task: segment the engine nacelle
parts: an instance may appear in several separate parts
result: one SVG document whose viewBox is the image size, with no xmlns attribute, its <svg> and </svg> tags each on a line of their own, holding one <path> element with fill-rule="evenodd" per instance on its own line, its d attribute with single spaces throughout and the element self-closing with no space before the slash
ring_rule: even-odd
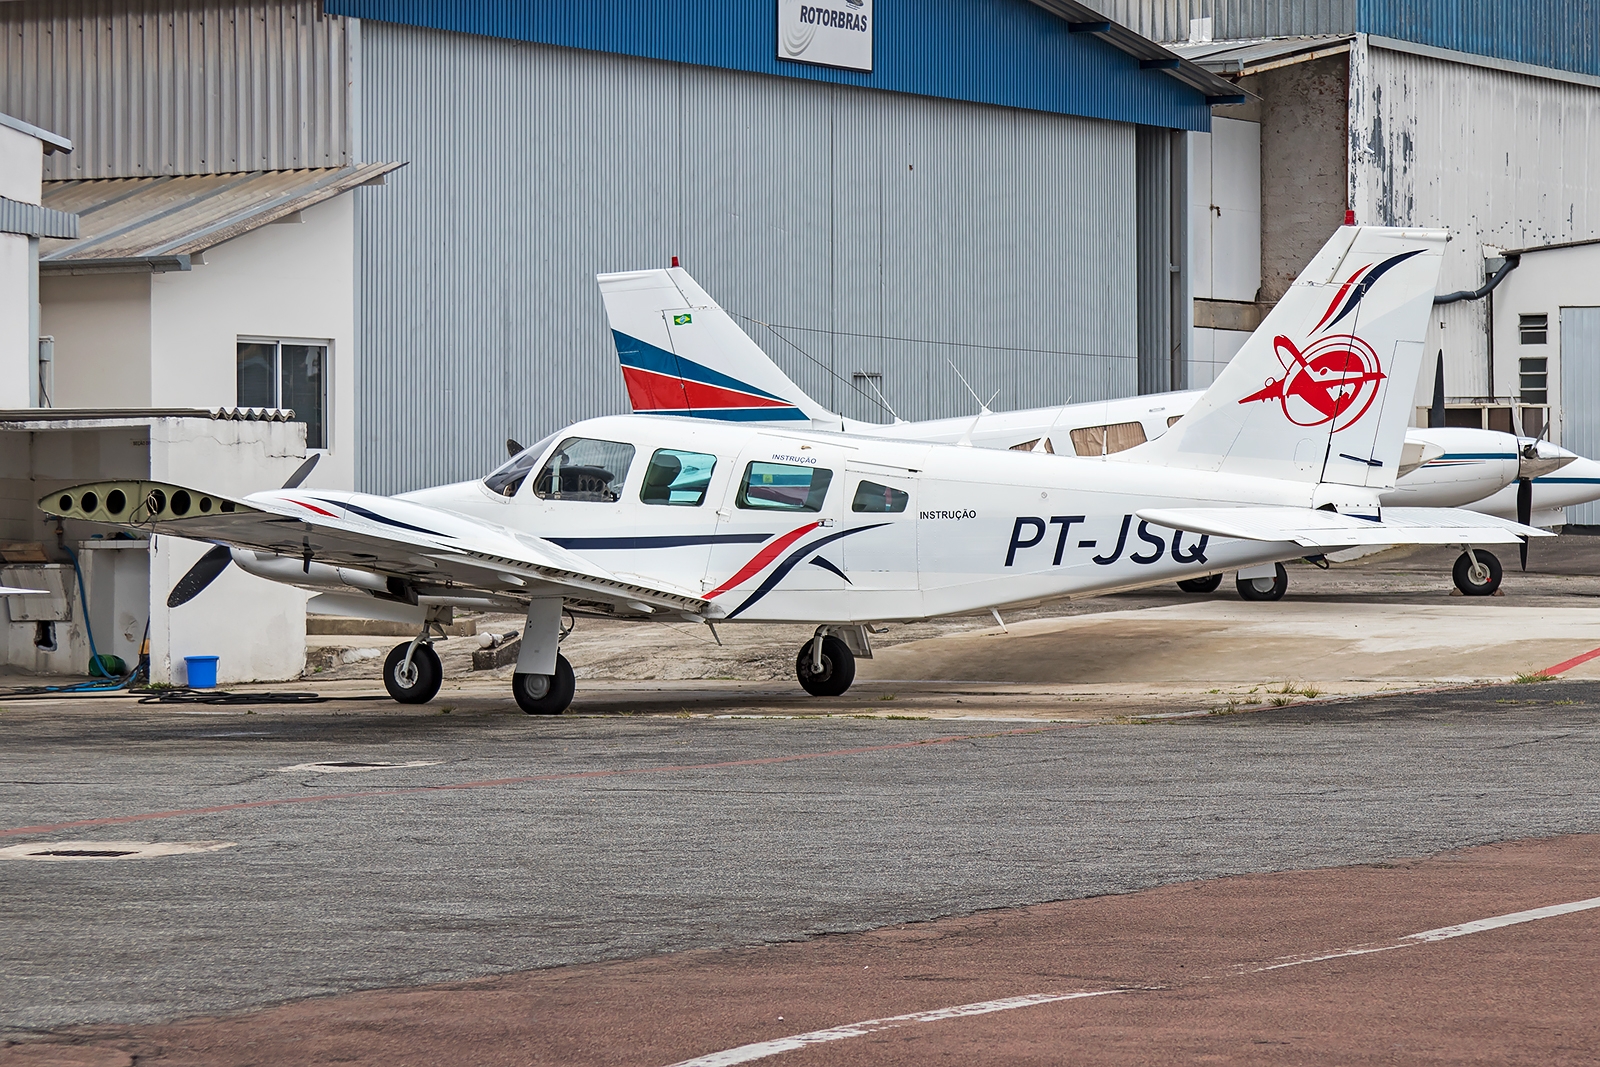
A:
<svg viewBox="0 0 1600 1067">
<path fill-rule="evenodd" d="M 352 568 L 338 567 L 314 561 L 308 564 L 302 558 L 235 548 L 231 552 L 233 560 L 245 572 L 279 583 L 311 587 L 351 587 L 390 596 L 391 592 L 387 578 L 370 572 Z"/>
</svg>

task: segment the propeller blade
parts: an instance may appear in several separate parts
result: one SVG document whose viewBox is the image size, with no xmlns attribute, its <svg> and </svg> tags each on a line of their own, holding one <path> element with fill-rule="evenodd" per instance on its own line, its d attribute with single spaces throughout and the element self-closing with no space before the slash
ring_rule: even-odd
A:
<svg viewBox="0 0 1600 1067">
<path fill-rule="evenodd" d="M 507 438 L 506 445 L 508 453 L 513 458 L 525 450 L 522 445 L 514 439 Z"/>
<path fill-rule="evenodd" d="M 1524 478 L 1518 480 L 1517 499 L 1517 521 L 1524 525 L 1531 525 L 1532 497 L 1532 487 L 1530 479 Z M 1521 568 L 1525 573 L 1527 564 L 1528 544 L 1527 537 L 1524 537 L 1519 548 Z"/>
<path fill-rule="evenodd" d="M 1429 411 L 1428 422 L 1428 427 L 1443 427 L 1445 423 L 1445 400 L 1444 367 L 1441 348 L 1438 355 L 1432 401 Z"/>
<path fill-rule="evenodd" d="M 231 550 L 226 546 L 215 546 L 203 555 L 175 585 L 167 598 L 167 607 L 175 608 L 188 602 L 209 586 L 232 561 Z"/>
<path fill-rule="evenodd" d="M 321 453 L 312 453 L 297 469 L 282 486 L 283 489 L 291 489 L 298 488 L 310 474 L 317 464 L 320 458 Z"/>
</svg>

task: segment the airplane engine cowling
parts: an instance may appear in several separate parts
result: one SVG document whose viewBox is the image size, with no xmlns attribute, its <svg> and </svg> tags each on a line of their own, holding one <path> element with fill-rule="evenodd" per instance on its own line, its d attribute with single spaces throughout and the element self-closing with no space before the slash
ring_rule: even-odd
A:
<svg viewBox="0 0 1600 1067">
<path fill-rule="evenodd" d="M 262 578 L 291 585 L 321 587 L 352 587 L 389 596 L 390 592 L 387 579 L 375 573 L 310 561 L 309 565 L 301 558 L 234 548 L 231 553 L 234 561 L 242 570 Z"/>
</svg>

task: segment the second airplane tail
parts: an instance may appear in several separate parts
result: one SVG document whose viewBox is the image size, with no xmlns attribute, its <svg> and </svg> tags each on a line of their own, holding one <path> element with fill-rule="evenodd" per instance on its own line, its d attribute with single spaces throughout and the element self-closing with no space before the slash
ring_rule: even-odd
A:
<svg viewBox="0 0 1600 1067">
<path fill-rule="evenodd" d="M 839 428 L 840 420 L 809 398 L 681 267 L 597 275 L 634 414 L 669 415 L 742 422 L 769 422 Z"/>
</svg>

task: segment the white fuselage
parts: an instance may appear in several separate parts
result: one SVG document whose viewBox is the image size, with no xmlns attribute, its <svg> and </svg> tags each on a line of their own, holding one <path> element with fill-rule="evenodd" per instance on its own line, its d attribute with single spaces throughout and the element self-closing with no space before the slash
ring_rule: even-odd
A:
<svg viewBox="0 0 1600 1067">
<path fill-rule="evenodd" d="M 1142 523 L 1134 513 L 1147 508 L 1240 504 L 1308 506 L 1313 484 L 993 449 L 879 440 L 822 432 L 776 430 L 677 418 L 619 415 L 573 424 L 562 437 L 617 442 L 635 450 L 613 500 L 559 499 L 535 495 L 532 476 L 508 497 L 475 480 L 369 501 L 395 520 L 407 521 L 406 503 L 453 512 L 552 542 L 623 579 L 635 577 L 712 601 L 714 617 L 752 621 L 855 622 L 920 618 L 1143 586 L 1300 556 L 1306 551 L 1296 545 L 1204 537 Z M 738 504 L 742 484 L 752 463 L 832 472 L 828 490 L 815 511 L 756 509 Z M 642 500 L 645 467 L 658 448 L 715 456 L 703 503 L 697 506 L 653 505 Z M 906 494 L 902 511 L 856 511 L 857 495 L 881 500 L 884 489 Z M 437 513 L 418 508 L 417 523 L 437 525 Z M 357 503 L 360 494 L 320 494 Z"/>
</svg>

